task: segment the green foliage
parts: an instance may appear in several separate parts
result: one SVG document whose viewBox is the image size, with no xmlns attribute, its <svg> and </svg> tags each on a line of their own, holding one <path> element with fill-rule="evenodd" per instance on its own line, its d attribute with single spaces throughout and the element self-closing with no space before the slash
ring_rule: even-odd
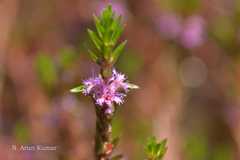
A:
<svg viewBox="0 0 240 160">
<path fill-rule="evenodd" d="M 123 31 L 123 26 L 121 22 L 121 16 L 116 16 L 112 9 L 111 5 L 108 5 L 103 11 L 99 17 L 98 17 L 94 15 L 94 19 L 96 31 L 89 29 L 87 31 L 91 41 L 94 47 L 90 49 L 88 49 L 88 51 L 92 60 L 98 64 L 108 65 L 109 66 L 113 66 L 116 62 L 120 55 L 123 51 L 126 45 L 127 41 L 124 41 L 117 45 L 119 39 Z M 78 93 L 83 91 L 83 86 L 79 86 L 69 90 L 74 93 Z M 109 73 L 103 73 L 107 75 Z M 132 86 L 135 87 L 136 89 L 136 86 Z M 105 72 L 107 71 L 106 69 Z"/>
<path fill-rule="evenodd" d="M 177 0 L 173 0 L 175 9 L 183 13 L 190 14 L 191 14 L 197 10 L 198 10 L 201 5 L 200 4 L 201 1 L 197 0 L 183 0 L 181 1 Z"/>
<path fill-rule="evenodd" d="M 117 49 L 114 49 L 113 54 L 112 52 L 111 62 L 115 63 L 118 58 L 123 51 L 126 45 L 127 41 L 126 39 L 125 41 L 124 41 L 119 45 L 115 48 Z"/>
<path fill-rule="evenodd" d="M 201 1 L 199 0 L 180 0 L 182 1 L 176 0 L 157 0 L 161 6 L 162 8 L 172 11 L 177 12 L 181 14 L 191 14 L 198 11 L 200 9 L 201 5 Z"/>
<path fill-rule="evenodd" d="M 213 154 L 213 158 L 211 159 L 216 160 L 233 160 L 234 158 L 233 154 L 233 150 L 229 145 L 225 144 L 223 145 L 219 145 L 215 148 L 214 149 Z"/>
<path fill-rule="evenodd" d="M 60 65 L 63 69 L 67 69 L 74 64 L 74 61 L 76 61 L 78 55 L 77 54 L 74 50 L 75 49 L 69 48 L 64 48 L 60 50 L 59 53 L 59 67 Z"/>
<path fill-rule="evenodd" d="M 122 134 L 123 126 L 123 121 L 121 117 L 116 114 L 116 115 L 113 120 L 112 123 L 112 131 L 113 137 L 116 137 L 120 134 Z"/>
<path fill-rule="evenodd" d="M 117 60 L 119 56 L 123 51 L 126 45 L 127 40 L 123 42 L 119 45 L 117 45 L 117 43 L 123 31 L 123 26 L 121 22 L 121 16 L 116 16 L 112 9 L 113 8 L 109 5 L 104 9 L 102 13 L 99 17 L 95 16 L 94 15 L 94 19 L 96 31 L 94 31 L 90 29 L 88 29 L 88 34 L 94 46 L 93 48 L 88 50 L 92 60 L 100 64 L 102 63 L 106 63 L 110 65 L 113 65 Z"/>
<path fill-rule="evenodd" d="M 201 133 L 201 131 L 198 131 L 198 133 L 192 133 L 186 137 L 184 144 L 185 143 L 184 153 L 185 157 L 184 159 L 189 160 L 201 160 L 205 159 L 218 160 L 232 160 L 233 158 L 233 149 L 230 144 L 223 141 L 216 142 L 214 145 L 211 145 L 205 132 Z"/>
<path fill-rule="evenodd" d="M 83 92 L 84 88 L 84 85 L 79 85 L 81 86 L 78 86 L 70 90 L 70 92 L 75 93 Z"/>
<path fill-rule="evenodd" d="M 143 61 L 144 61 L 142 56 L 140 55 L 138 54 L 140 53 L 134 53 L 136 52 L 129 50 L 131 51 L 129 51 L 125 54 L 121 55 L 121 56 L 118 61 L 116 65 L 118 67 L 116 68 L 121 68 L 121 69 L 124 73 L 128 75 L 129 78 L 134 77 L 134 76 L 141 68 L 141 66 L 142 68 L 144 64 Z"/>
<path fill-rule="evenodd" d="M 17 122 L 14 128 L 14 133 L 16 140 L 20 143 L 27 143 L 29 140 L 29 132 L 28 128 L 25 124 L 21 122 Z"/>
<path fill-rule="evenodd" d="M 145 151 L 147 155 L 147 159 L 150 160 L 162 160 L 162 159 L 165 154 L 167 150 L 166 143 L 167 145 L 167 140 L 165 139 L 159 142 L 158 143 L 155 137 L 150 137 L 152 138 L 149 138 L 146 146 L 145 147 Z"/>
<path fill-rule="evenodd" d="M 212 160 L 213 159 L 214 160 L 232 160 L 234 159 L 233 152 L 232 148 L 228 145 L 226 144 L 222 145 L 218 145 L 215 149 L 214 147 L 213 156 Z"/>
<path fill-rule="evenodd" d="M 38 75 L 38 76 L 43 84 L 48 88 L 53 87 L 54 85 L 57 81 L 57 70 L 53 61 L 49 55 L 40 53 L 36 60 L 36 67 Z"/>
<path fill-rule="evenodd" d="M 208 159 L 209 155 L 209 149 L 207 137 L 203 133 L 201 134 L 195 134 L 188 136 L 188 137 L 185 141 L 186 145 L 185 147 L 186 155 L 186 159 L 189 160 L 197 160 Z"/>
<path fill-rule="evenodd" d="M 218 43 L 225 47 L 228 46 L 229 48 L 233 46 L 235 40 L 236 30 L 233 23 L 231 19 L 226 17 L 217 17 L 219 18 L 215 18 L 215 22 L 213 23 L 212 30 L 212 34 L 214 38 L 218 41 Z"/>
</svg>

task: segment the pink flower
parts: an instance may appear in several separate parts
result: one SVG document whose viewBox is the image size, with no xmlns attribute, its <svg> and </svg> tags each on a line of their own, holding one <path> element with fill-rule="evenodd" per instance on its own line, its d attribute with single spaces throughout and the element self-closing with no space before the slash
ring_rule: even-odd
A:
<svg viewBox="0 0 240 160">
<path fill-rule="evenodd" d="M 94 77 L 87 80 L 83 81 L 84 88 L 83 93 L 86 95 L 92 96 L 95 101 L 95 102 L 97 105 L 102 106 L 106 104 L 108 106 L 112 106 L 114 103 L 120 105 L 118 104 L 122 104 L 124 101 L 124 97 L 126 97 L 126 93 L 130 90 L 128 89 L 133 89 L 138 88 L 137 86 L 132 84 L 128 83 L 124 74 L 121 74 L 119 73 L 115 70 L 113 70 L 112 75 L 108 80 L 104 80 L 101 76 Z"/>
<path fill-rule="evenodd" d="M 205 27 L 205 23 L 203 18 L 199 16 L 191 16 L 186 22 L 183 28 L 183 30 L 180 37 L 180 42 L 184 47 L 188 48 L 192 48 L 200 46 L 204 41 L 204 35 Z"/>
<path fill-rule="evenodd" d="M 181 27 L 181 22 L 180 18 L 176 15 L 171 13 L 166 13 L 162 15 L 161 15 L 157 21 L 157 24 L 156 24 L 162 36 L 167 39 L 174 39 L 178 37 L 181 31 L 182 25 Z"/>
</svg>

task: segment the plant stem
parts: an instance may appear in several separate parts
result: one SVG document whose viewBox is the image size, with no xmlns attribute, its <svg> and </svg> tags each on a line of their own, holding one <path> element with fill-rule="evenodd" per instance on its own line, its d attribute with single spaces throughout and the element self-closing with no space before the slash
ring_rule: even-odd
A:
<svg viewBox="0 0 240 160">
<path fill-rule="evenodd" d="M 95 154 L 96 160 L 110 160 L 110 157 L 113 150 L 112 137 L 112 124 L 113 114 L 106 114 L 106 110 L 110 107 L 106 105 L 102 106 L 100 106 L 96 105 L 96 127 L 95 146 Z M 101 68 L 101 76 L 105 79 L 109 78 L 111 75 L 112 70 L 110 66 L 111 65 L 102 65 Z"/>
<path fill-rule="evenodd" d="M 95 148 L 96 160 L 109 160 L 113 149 L 112 138 L 112 116 L 107 116 L 105 112 L 106 108 L 105 106 L 96 106 L 96 113 L 97 117 L 96 124 L 96 131 L 95 144 Z"/>
</svg>

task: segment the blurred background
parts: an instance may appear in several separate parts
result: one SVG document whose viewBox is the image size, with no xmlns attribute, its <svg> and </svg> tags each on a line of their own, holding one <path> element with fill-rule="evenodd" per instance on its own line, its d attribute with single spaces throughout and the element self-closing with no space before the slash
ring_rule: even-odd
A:
<svg viewBox="0 0 240 160">
<path fill-rule="evenodd" d="M 122 137 L 117 152 L 123 152 L 126 160 L 139 160 L 144 158 L 144 147 L 147 137 L 154 135 L 159 139 L 168 138 L 168 151 L 164 160 L 240 160 L 240 32 L 240 0 L 116 0 L 111 2 L 116 13 L 122 15 L 125 29 L 122 39 L 128 39 L 127 48 L 118 61 L 116 68 L 127 75 L 130 81 L 140 86 L 139 90 L 131 91 L 124 106 L 119 107 L 117 115 L 113 123 L 113 135 Z M 90 59 L 87 50 L 89 40 L 86 34 L 86 28 L 94 28 L 92 13 L 98 14 L 108 1 L 90 0 L 0 0 L 0 159 L 9 160 L 94 160 L 93 154 L 95 127 L 95 110 L 90 98 L 79 95 L 71 94 L 69 90 L 90 76 L 97 73 L 98 68 Z M 47 145 L 56 146 L 57 150 L 49 151 L 15 151 L 13 145 Z"/>
</svg>

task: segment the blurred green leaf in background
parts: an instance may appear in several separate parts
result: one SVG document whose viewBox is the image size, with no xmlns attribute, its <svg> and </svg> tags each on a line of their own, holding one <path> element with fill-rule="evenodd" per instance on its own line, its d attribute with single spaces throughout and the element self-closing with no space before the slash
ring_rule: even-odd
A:
<svg viewBox="0 0 240 160">
<path fill-rule="evenodd" d="M 24 144 L 28 143 L 30 139 L 28 138 L 30 138 L 29 135 L 29 130 L 28 126 L 24 125 L 26 124 L 20 121 L 19 121 L 15 124 L 14 131 L 15 132 L 13 132 L 16 139 L 18 143 L 20 143 Z"/>
<path fill-rule="evenodd" d="M 46 54 L 40 52 L 36 59 L 36 67 L 38 75 L 39 78 L 42 83 L 46 88 L 51 89 L 56 84 L 57 80 L 57 69 L 54 63 L 54 62 L 51 57 Z"/>
<path fill-rule="evenodd" d="M 140 56 L 142 55 L 137 55 L 137 53 L 135 53 L 132 51 L 126 51 L 126 53 L 122 54 L 119 59 L 119 60 L 116 65 L 117 65 L 117 67 L 121 68 L 121 70 L 125 73 L 131 78 L 139 71 L 140 71 L 140 70 L 143 65 L 143 57 Z"/>
<path fill-rule="evenodd" d="M 59 63 L 62 67 L 63 69 L 67 69 L 72 66 L 77 59 L 78 57 L 78 55 L 74 49 L 69 47 L 67 47 L 62 49 L 58 52 L 60 52 L 59 55 Z"/>
</svg>

